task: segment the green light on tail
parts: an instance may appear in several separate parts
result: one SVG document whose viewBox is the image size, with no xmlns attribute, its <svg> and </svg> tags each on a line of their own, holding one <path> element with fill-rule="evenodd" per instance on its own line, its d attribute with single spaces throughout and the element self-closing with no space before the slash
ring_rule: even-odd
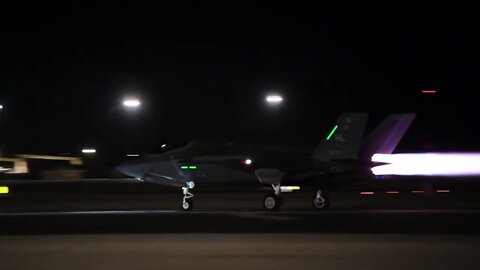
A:
<svg viewBox="0 0 480 270">
<path fill-rule="evenodd" d="M 328 135 L 326 140 L 328 141 L 332 136 L 334 134 L 338 127 L 338 125 L 335 125 L 333 129 L 332 130 L 329 135 Z"/>
</svg>

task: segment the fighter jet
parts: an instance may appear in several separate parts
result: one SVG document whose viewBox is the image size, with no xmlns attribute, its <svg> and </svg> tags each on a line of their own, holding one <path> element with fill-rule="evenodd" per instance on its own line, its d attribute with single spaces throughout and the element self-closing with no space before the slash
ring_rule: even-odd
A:
<svg viewBox="0 0 480 270">
<path fill-rule="evenodd" d="M 267 185 L 272 187 L 272 192 L 266 195 L 263 201 L 263 207 L 267 210 L 278 210 L 282 203 L 281 193 L 292 190 L 292 185 L 306 187 L 315 188 L 312 204 L 315 209 L 327 209 L 329 205 L 328 189 L 354 181 L 359 181 L 363 175 L 371 175 L 371 156 L 376 153 L 388 154 L 393 152 L 403 136 L 413 121 L 416 115 L 412 113 L 402 114 L 391 114 L 371 133 L 363 139 L 363 135 L 368 117 L 368 113 L 346 113 L 340 115 L 330 131 L 326 134 L 312 154 L 304 156 L 300 153 L 295 153 L 291 151 L 282 151 L 282 148 L 252 147 L 233 145 L 215 146 L 192 142 L 185 146 L 168 151 L 158 155 L 148 155 L 120 165 L 116 169 L 122 173 L 142 181 L 180 188 L 183 192 L 182 209 L 190 211 L 193 207 L 193 195 L 191 191 L 194 187 L 204 185 L 226 185 L 230 186 L 241 185 Z"/>
</svg>

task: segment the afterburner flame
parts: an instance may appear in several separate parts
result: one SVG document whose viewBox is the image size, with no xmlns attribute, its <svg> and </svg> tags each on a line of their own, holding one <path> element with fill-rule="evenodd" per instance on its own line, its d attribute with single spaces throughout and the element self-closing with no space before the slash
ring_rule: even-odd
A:
<svg viewBox="0 0 480 270">
<path fill-rule="evenodd" d="M 405 154 L 374 154 L 371 160 L 375 162 L 389 163 L 371 168 L 374 175 L 418 175 L 441 176 L 480 176 L 480 153 L 407 153 Z"/>
</svg>

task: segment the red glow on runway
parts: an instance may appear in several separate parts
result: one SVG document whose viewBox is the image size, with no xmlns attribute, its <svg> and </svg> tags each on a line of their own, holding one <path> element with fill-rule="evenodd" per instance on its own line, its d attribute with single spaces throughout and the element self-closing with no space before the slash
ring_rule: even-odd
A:
<svg viewBox="0 0 480 270">
<path fill-rule="evenodd" d="M 435 94 L 436 92 L 436 90 L 422 90 L 422 93 L 425 94 Z"/>
<path fill-rule="evenodd" d="M 364 191 L 359 193 L 362 195 L 374 195 L 374 192 L 368 191 Z"/>
</svg>

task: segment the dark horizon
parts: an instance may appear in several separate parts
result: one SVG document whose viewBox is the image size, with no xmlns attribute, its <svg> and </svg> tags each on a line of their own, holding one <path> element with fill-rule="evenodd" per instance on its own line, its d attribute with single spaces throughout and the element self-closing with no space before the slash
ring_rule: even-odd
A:
<svg viewBox="0 0 480 270">
<path fill-rule="evenodd" d="M 448 5 L 437 3 L 433 5 L 356 4 L 352 5 L 328 4 L 300 4 L 287 1 L 273 2 L 240 5 L 184 2 L 150 5 L 119 3 L 41 3 L 17 2 L 8 4 L 2 11 L 1 27 L 4 38 L 1 46 L 0 103 L 5 107 L 0 112 L 0 154 L 5 155 L 22 152 L 55 154 L 65 152 L 78 153 L 82 147 L 90 146 L 108 150 L 150 150 L 168 141 L 200 139 L 270 142 L 315 145 L 341 112 L 370 111 L 373 126 L 390 113 L 416 111 L 419 115 L 399 147 L 400 151 L 474 150 L 480 148 L 478 140 L 480 130 L 472 120 L 477 101 L 473 91 L 476 81 L 475 10 L 471 4 Z M 121 105 L 122 98 L 133 94 L 141 99 L 142 106 L 137 113 L 126 112 Z M 268 108 L 264 103 L 264 96 L 270 92 L 278 92 L 286 98 L 281 108 Z M 436 95 L 421 95 L 422 89 L 437 89 Z"/>
</svg>

